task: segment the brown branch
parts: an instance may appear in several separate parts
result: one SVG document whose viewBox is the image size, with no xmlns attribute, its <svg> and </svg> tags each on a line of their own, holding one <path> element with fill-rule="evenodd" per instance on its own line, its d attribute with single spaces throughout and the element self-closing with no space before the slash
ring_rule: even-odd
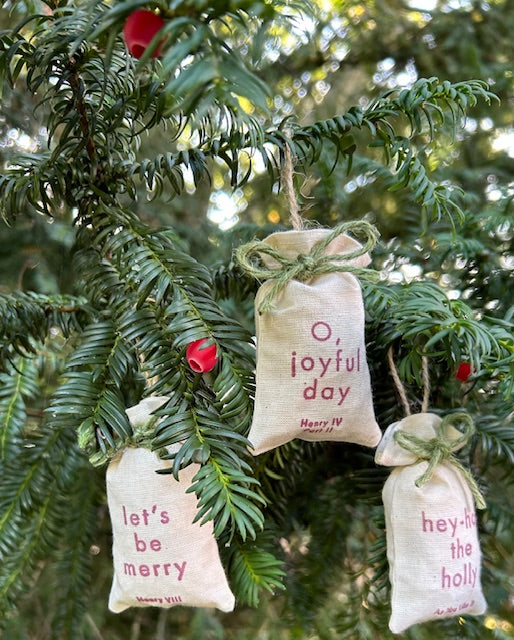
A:
<svg viewBox="0 0 514 640">
<path fill-rule="evenodd" d="M 70 60 L 71 73 L 70 82 L 70 86 L 73 92 L 74 99 L 79 118 L 80 128 L 86 140 L 86 149 L 90 160 L 93 165 L 97 164 L 97 154 L 95 144 L 91 132 L 91 127 L 86 105 L 83 99 L 79 97 L 83 92 L 82 90 L 84 86 L 76 67 L 76 58 L 72 57 Z M 97 175 L 100 170 L 98 164 L 97 166 Z"/>
</svg>

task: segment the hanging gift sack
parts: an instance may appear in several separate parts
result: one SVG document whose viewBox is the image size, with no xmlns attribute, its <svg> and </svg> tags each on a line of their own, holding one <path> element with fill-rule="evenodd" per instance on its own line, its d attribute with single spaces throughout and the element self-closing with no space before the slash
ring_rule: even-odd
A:
<svg viewBox="0 0 514 640">
<path fill-rule="evenodd" d="M 376 277 L 377 273 L 365 268 L 370 262 L 368 252 L 376 243 L 377 231 L 366 222 L 343 223 L 333 230 L 315 229 L 274 233 L 263 241 L 249 243 L 238 250 L 237 257 L 244 270 L 258 280 L 266 280 L 257 293 L 255 304 L 257 355 L 255 407 L 249 438 L 255 455 L 287 443 L 295 438 L 311 441 L 331 440 L 351 442 L 374 447 L 380 439 L 381 433 L 375 420 L 364 336 L 364 312 L 361 288 L 357 276 Z M 364 247 L 344 232 L 363 233 L 367 239 Z"/>
<path fill-rule="evenodd" d="M 480 583 L 480 552 L 474 503 L 480 508 L 486 507 L 477 486 L 471 475 L 451 453 L 463 447 L 473 431 L 473 425 L 469 415 L 461 413 L 448 415 L 443 420 L 431 412 L 407 416 L 387 429 L 377 449 L 375 459 L 378 464 L 395 467 L 384 486 L 383 497 L 385 512 L 387 550 L 390 572 L 392 613 L 389 624 L 392 632 L 399 633 L 415 623 L 454 616 L 484 613 L 486 606 Z M 466 431 L 462 433 L 452 425 L 464 425 Z"/>
<path fill-rule="evenodd" d="M 222 567 L 211 521 L 203 525 L 192 523 L 197 513 L 197 500 L 194 493 L 186 493 L 200 466 L 193 464 L 180 471 L 178 481 L 170 474 L 158 475 L 157 470 L 171 467 L 172 462 L 160 459 L 155 453 L 144 447 L 128 447 L 111 461 L 106 474 L 108 505 L 112 523 L 114 576 L 109 601 L 109 610 L 118 613 L 129 607 L 157 606 L 167 608 L 177 605 L 204 607 L 214 607 L 227 612 L 233 610 L 235 601 Z M 152 412 L 166 402 L 167 398 L 147 398 L 126 412 L 136 433 L 148 428 Z"/>
</svg>

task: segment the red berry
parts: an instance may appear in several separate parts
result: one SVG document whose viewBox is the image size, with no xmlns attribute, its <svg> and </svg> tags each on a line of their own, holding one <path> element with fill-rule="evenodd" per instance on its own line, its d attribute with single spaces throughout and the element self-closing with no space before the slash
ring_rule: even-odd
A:
<svg viewBox="0 0 514 640">
<path fill-rule="evenodd" d="M 186 350 L 186 358 L 191 369 L 196 372 L 203 373 L 211 371 L 216 365 L 218 360 L 216 346 L 212 344 L 202 349 L 202 345 L 208 341 L 205 337 L 204 339 L 196 340 L 189 344 Z"/>
<path fill-rule="evenodd" d="M 466 382 L 471 374 L 471 367 L 470 363 L 464 362 L 459 365 L 456 375 L 456 379 L 460 381 L 461 382 Z"/>
<path fill-rule="evenodd" d="M 129 51 L 134 58 L 141 58 L 146 49 L 153 39 L 156 34 L 165 24 L 161 17 L 149 10 L 144 9 L 140 9 L 129 15 L 125 23 L 123 30 L 123 35 Z M 152 58 L 160 56 L 161 43 L 152 54 Z"/>
</svg>

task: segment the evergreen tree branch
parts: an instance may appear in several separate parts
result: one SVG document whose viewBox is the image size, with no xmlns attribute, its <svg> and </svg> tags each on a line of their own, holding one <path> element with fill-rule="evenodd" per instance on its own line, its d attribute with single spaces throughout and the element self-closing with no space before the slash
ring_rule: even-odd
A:
<svg viewBox="0 0 514 640">
<path fill-rule="evenodd" d="M 56 555 L 56 561 L 52 567 L 55 583 L 55 592 L 57 601 L 55 613 L 52 620 L 52 629 L 53 637 L 63 640 L 76 640 L 81 637 L 84 613 L 88 610 L 91 596 L 89 588 L 91 577 L 91 569 L 92 561 L 91 546 L 97 523 L 97 485 L 92 477 L 91 468 L 82 455 L 77 463 L 65 488 L 66 499 L 75 507 L 66 511 L 66 518 L 62 523 L 62 530 L 66 530 L 66 535 L 61 537 Z"/>
<path fill-rule="evenodd" d="M 507 328 L 485 318 L 477 318 L 473 310 L 462 299 L 450 300 L 442 288 L 432 281 L 414 282 L 404 285 L 392 285 L 388 283 L 364 284 L 363 288 L 367 307 L 371 312 L 370 324 L 380 325 L 380 342 L 385 345 L 400 341 L 409 353 L 397 362 L 401 378 L 408 383 L 416 383 L 421 389 L 421 354 L 453 363 L 455 368 L 463 361 L 469 361 L 473 370 L 478 371 L 486 367 L 507 373 L 512 365 L 512 339 Z"/>
<path fill-rule="evenodd" d="M 262 589 L 274 595 L 277 591 L 285 589 L 283 582 L 285 575 L 282 562 L 275 557 L 266 547 L 270 547 L 268 540 L 260 536 L 255 544 L 243 545 L 234 540 L 226 552 L 226 562 L 230 579 L 238 596 L 240 602 L 252 607 L 257 607 L 259 603 Z"/>
<path fill-rule="evenodd" d="M 255 538 L 257 530 L 264 525 L 260 507 L 265 501 L 252 487 L 258 483 L 252 478 L 245 434 L 249 426 L 253 393 L 253 350 L 248 347 L 249 336 L 239 325 L 225 315 L 214 300 L 211 276 L 207 269 L 181 251 L 172 232 L 164 230 L 141 230 L 138 222 L 127 211 L 99 208 L 96 213 L 95 232 L 79 235 L 79 241 L 90 247 L 92 241 L 107 258 L 90 260 L 96 251 L 84 247 L 80 259 L 88 275 L 86 294 L 114 320 L 94 323 L 84 330 L 80 344 L 69 358 L 64 373 L 65 381 L 56 392 L 47 412 L 52 423 L 74 419 L 77 423 L 80 445 L 87 450 L 93 464 L 102 464 L 135 437 L 124 416 L 123 400 L 118 390 L 134 362 L 141 362 L 148 376 L 159 379 L 147 388 L 147 393 L 158 391 L 171 397 L 167 406 L 156 413 L 162 417 L 151 440 L 152 447 L 160 450 L 179 443 L 179 450 L 170 457 L 174 460 L 173 473 L 194 461 L 203 464 L 190 489 L 198 495 L 200 508 L 198 519 L 204 522 L 213 519 L 217 537 L 227 528 L 243 538 Z M 202 337 L 212 337 L 217 343 L 220 365 L 209 384 L 185 365 L 184 352 L 189 343 Z"/>
<path fill-rule="evenodd" d="M 49 296 L 32 292 L 15 292 L 0 294 L 0 325 L 1 329 L 0 346 L 0 354 L 3 359 L 10 358 L 17 353 L 23 357 L 29 355 L 33 355 L 37 352 L 36 344 L 44 342 L 52 328 L 57 328 L 66 336 L 81 330 L 92 311 L 85 298 L 72 296 L 58 295 Z"/>
<path fill-rule="evenodd" d="M 464 116 L 467 108 L 475 105 L 480 98 L 488 102 L 496 98 L 484 82 L 476 80 L 452 84 L 432 78 L 418 80 L 411 89 L 399 92 L 398 97 L 390 95 L 375 101 L 365 109 L 353 107 L 344 114 L 303 127 L 295 126 L 288 121 L 290 132 L 287 136 L 281 128 L 264 130 L 260 140 L 253 139 L 251 133 L 243 137 L 237 132 L 231 136 L 224 135 L 197 148 L 192 148 L 185 152 L 161 154 L 154 159 L 131 164 L 130 175 L 138 175 L 148 188 L 160 193 L 165 179 L 177 193 L 181 190 L 183 170 L 191 169 L 197 185 L 201 176 L 208 172 L 206 158 L 220 158 L 227 164 L 233 187 L 240 186 L 250 179 L 251 169 L 240 175 L 240 153 L 249 153 L 251 166 L 251 156 L 259 152 L 270 175 L 275 177 L 283 161 L 286 146 L 290 146 L 299 164 L 312 164 L 317 162 L 326 142 L 332 143 L 338 155 L 346 157 L 349 169 L 358 144 L 350 131 L 366 129 L 372 138 L 371 147 L 382 147 L 387 165 L 395 161 L 393 171 L 389 174 L 390 190 L 407 188 L 415 200 L 437 220 L 443 215 L 463 217 L 463 213 L 455 199 L 460 192 L 458 188 L 438 185 L 431 181 L 417 153 L 413 138 L 428 130 L 432 138 L 437 124 L 443 125 L 448 115 L 453 126 L 458 115 Z M 411 128 L 410 137 L 398 135 L 399 126 L 392 123 L 399 117 L 406 118 Z M 270 147 L 278 149 L 281 159 L 278 163 Z"/>
<path fill-rule="evenodd" d="M 50 423 L 56 426 L 67 424 L 73 421 L 76 425 L 80 447 L 84 449 L 91 455 L 98 449 L 104 453 L 110 451 L 112 455 L 129 442 L 132 432 L 126 413 L 121 388 L 131 364 L 131 359 L 119 335 L 115 333 L 112 322 L 97 322 L 86 328 L 81 337 L 81 344 L 69 357 L 63 374 L 65 381 L 56 391 L 46 412 Z"/>
<path fill-rule="evenodd" d="M 70 504 L 63 492 L 75 459 L 73 451 L 75 436 L 67 425 L 64 429 L 41 428 L 21 445 L 16 453 L 3 463 L 2 472 L 4 479 L 2 493 L 0 497 L 0 536 L 4 558 L 0 571 L 0 601 L 5 610 L 16 603 L 18 595 L 37 578 L 36 562 L 45 556 L 52 557 L 62 531 L 61 526 L 63 513 L 69 510 Z"/>
<path fill-rule="evenodd" d="M 275 182 L 289 147 L 299 167 L 333 162 L 350 172 L 356 165 L 407 200 L 408 211 L 385 216 L 364 198 L 359 214 L 372 210 L 393 239 L 375 252 L 375 260 L 393 268 L 403 263 L 420 266 L 420 278 L 434 278 L 401 286 L 386 281 L 364 287 L 367 318 L 368 357 L 374 383 L 374 401 L 381 425 L 394 420 L 396 409 L 384 365 L 384 352 L 394 343 L 403 380 L 414 388 L 421 384 L 421 356 L 430 356 L 436 411 L 466 403 L 479 417 L 473 463 L 482 469 L 491 494 L 505 491 L 501 474 L 514 456 L 509 426 L 513 383 L 512 311 L 507 301 L 510 227 L 507 187 L 501 203 L 477 199 L 474 219 L 465 209 L 472 202 L 446 180 L 451 172 L 430 172 L 431 139 L 457 127 L 460 118 L 495 98 L 480 81 L 449 83 L 431 77 L 330 118 L 304 126 L 289 121 L 271 125 L 267 85 L 252 59 L 267 58 L 263 43 L 278 20 L 303 9 L 303 3 L 267 3 L 244 0 L 157 2 L 167 23 L 161 35 L 166 39 L 161 60 L 150 60 L 151 48 L 138 63 L 128 55 L 121 39 L 122 21 L 145 1 L 51 1 L 51 12 L 32 15 L 0 39 L 0 68 L 5 83 L 38 107 L 30 116 L 34 131 L 46 126 L 49 149 L 10 157 L 0 180 L 0 212 L 7 221 L 21 214 L 73 218 L 78 232 L 75 263 L 81 297 L 0 295 L 1 351 L 7 361 L 0 394 L 0 438 L 2 485 L 0 496 L 0 546 L 8 561 L 0 567 L 0 590 L 12 606 L 44 563 L 55 563 L 55 575 L 70 578 L 59 583 L 53 635 L 77 637 L 84 605 L 83 586 L 90 580 L 87 548 L 94 525 L 95 488 L 85 460 L 76 447 L 76 432 L 94 464 L 104 464 L 126 444 L 150 446 L 173 461 L 173 474 L 192 461 L 201 465 L 190 489 L 200 501 L 199 522 L 212 521 L 238 599 L 255 607 L 262 592 L 279 589 L 285 575 L 275 553 L 278 537 L 287 557 L 288 597 L 297 610 L 283 618 L 288 636 L 389 637 L 383 521 L 377 507 L 383 478 L 371 460 L 352 446 L 292 443 L 255 459 L 249 455 L 246 437 L 253 410 L 255 350 L 250 335 L 226 311 L 232 305 L 245 326 L 252 326 L 251 304 L 255 290 L 230 263 L 211 272 L 192 257 L 172 230 L 150 228 L 128 210 L 144 187 L 152 197 L 182 193 L 189 171 L 198 186 L 222 160 L 234 187 L 253 181 L 257 155 Z M 46 403 L 37 395 L 35 354 L 53 337 L 55 326 L 67 337 L 65 373 L 37 430 L 29 428 Z M 157 414 L 155 431 L 134 435 L 124 408 L 156 392 L 171 399 Z M 492 637 L 483 621 L 444 622 L 409 631 L 405 637 Z M 193 373 L 184 358 L 188 343 L 203 337 L 217 345 L 219 365 L 207 376 Z M 503 573 L 493 552 L 510 521 L 500 500 L 493 498 L 484 538 L 488 566 Z M 168 147 L 136 162 L 140 133 L 166 129 Z M 465 386 L 448 380 L 448 371 L 466 358 L 476 371 Z M 352 46 L 358 11 L 371 9 L 358 5 L 343 12 L 352 34 L 343 38 Z M 483 31 L 496 6 L 476 9 Z M 459 300 L 448 299 L 446 285 L 450 274 L 453 288 L 467 293 Z M 419 239 L 419 209 L 430 221 L 426 237 Z M 333 224 L 334 202 L 328 199 L 322 224 Z M 23 15 L 37 6 L 30 2 L 9 5 Z M 493 172 L 510 173 L 488 156 Z M 437 37 L 437 51 L 445 51 L 447 39 Z M 485 586 L 499 585 L 487 570 Z M 479 64 L 477 77 L 493 77 Z M 407 11 L 402 2 L 386 9 Z M 271 537 L 269 522 L 281 526 Z M 459 268 L 463 257 L 473 264 Z M 355 48 L 345 60 L 355 61 Z M 163 454 L 172 445 L 177 453 Z"/>
<path fill-rule="evenodd" d="M 239 176 L 240 152 L 260 153 L 268 170 L 274 174 L 277 164 L 269 149 L 269 143 L 278 149 L 283 159 L 285 146 L 290 145 L 300 163 L 316 163 L 324 143 L 331 142 L 347 161 L 349 169 L 357 143 L 349 133 L 353 130 L 367 129 L 374 145 L 383 147 L 386 164 L 396 160 L 393 189 L 407 187 L 416 201 L 436 219 L 444 215 L 463 217 L 454 196 L 456 192 L 445 185 L 436 185 L 428 177 L 415 149 L 413 138 L 426 128 L 432 136 L 435 129 L 434 118 L 443 124 L 449 111 L 451 124 L 480 98 L 489 102 L 495 98 L 485 83 L 475 80 L 453 84 L 433 78 L 418 80 L 412 87 L 376 100 L 365 109 L 353 107 L 342 115 L 304 127 L 296 127 L 289 123 L 290 139 L 279 129 L 266 130 L 254 119 L 246 134 L 242 134 L 241 110 L 237 104 L 232 111 L 237 123 L 227 132 L 216 137 L 211 115 L 199 116 L 200 145 L 185 152 L 162 154 L 152 161 L 134 162 L 132 146 L 135 139 L 135 125 L 143 112 L 142 97 L 134 93 L 139 70 L 123 67 L 119 51 L 108 58 L 109 67 L 98 63 L 100 55 L 79 36 L 79 44 L 75 43 L 71 57 L 64 58 L 66 45 L 77 28 L 64 17 L 58 21 L 47 21 L 39 37 L 53 43 L 59 38 L 62 30 L 67 29 L 67 40 L 53 55 L 57 57 L 51 60 L 28 45 L 13 48 L 4 43 L 5 65 L 10 67 L 17 55 L 28 68 L 29 85 L 35 92 L 48 73 L 48 65 L 52 63 L 52 74 L 61 74 L 59 83 L 48 88 L 47 100 L 54 104 L 54 126 L 66 124 L 54 151 L 62 160 L 73 157 L 84 147 L 89 164 L 94 156 L 97 164 L 85 185 L 74 194 L 77 203 L 91 190 L 97 197 L 122 189 L 135 194 L 134 174 L 138 174 L 148 187 L 160 193 L 165 179 L 177 193 L 182 189 L 184 168 L 192 168 L 196 182 L 208 172 L 205 158 L 221 158 L 229 167 L 234 185 L 241 185 L 250 178 L 251 170 Z M 0 194 L 9 205 L 2 214 L 9 217 L 24 200 L 49 215 L 53 207 L 46 190 L 51 187 L 58 202 L 64 180 L 42 180 L 14 168 L 0 183 Z M 173 95 L 180 95 L 175 83 L 182 83 L 190 100 L 197 86 L 207 104 L 197 109 L 206 115 L 219 98 L 205 91 L 205 82 L 198 66 L 213 67 L 207 59 L 195 59 L 174 78 L 172 71 L 191 51 L 179 52 L 179 45 L 168 54 L 175 60 L 171 67 L 163 60 L 164 73 L 172 75 Z M 231 79 L 255 102 L 250 76 L 241 76 L 242 69 L 217 36 L 212 34 L 211 43 L 218 43 L 207 55 L 214 55 L 229 56 L 231 68 L 224 76 L 224 81 L 214 93 L 221 91 L 219 102 L 225 110 L 233 101 Z M 176 118 L 159 105 L 169 83 L 157 83 L 146 98 L 145 109 L 161 116 L 150 118 L 153 127 L 161 119 L 168 119 L 177 131 L 183 130 L 180 121 L 191 116 L 186 105 L 179 105 Z M 412 131 L 408 137 L 399 134 L 392 122 L 398 115 L 407 119 Z M 211 26 L 203 22 L 194 24 L 193 33 L 202 33 Z M 116 108 L 105 104 L 106 87 L 114 97 Z M 112 154 L 116 148 L 126 155 L 113 162 Z M 101 24 L 103 6 L 94 2 Z M 180 24 L 190 28 L 189 19 L 177 18 Z M 110 154 L 108 173 L 103 160 Z M 88 96 L 88 109 L 82 96 Z M 175 28 L 173 19 L 168 29 Z M 125 125 L 120 127 L 121 114 Z"/>
<path fill-rule="evenodd" d="M 5 373 L 0 373 L 0 460 L 6 460 L 13 450 L 18 449 L 27 418 L 26 400 L 31 399 L 38 395 L 39 389 L 37 382 L 38 370 L 34 360 L 18 357 L 14 364 L 7 365 Z"/>
<path fill-rule="evenodd" d="M 476 426 L 482 455 L 486 464 L 488 464 L 493 460 L 497 461 L 506 460 L 512 465 L 514 462 L 514 430 L 512 427 L 512 410 L 507 413 L 502 412 L 500 415 L 490 414 L 481 415 L 478 419 Z"/>
</svg>

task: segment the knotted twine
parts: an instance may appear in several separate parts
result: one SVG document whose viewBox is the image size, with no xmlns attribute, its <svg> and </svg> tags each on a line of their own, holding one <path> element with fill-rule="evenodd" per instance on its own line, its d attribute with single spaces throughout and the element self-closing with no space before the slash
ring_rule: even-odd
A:
<svg viewBox="0 0 514 640">
<path fill-rule="evenodd" d="M 471 491 L 478 509 L 486 509 L 486 502 L 472 474 L 453 453 L 466 444 L 476 431 L 472 418 L 466 413 L 461 411 L 445 416 L 436 431 L 436 437 L 429 440 L 419 438 L 412 434 L 399 430 L 394 433 L 394 439 L 397 444 L 414 455 L 420 460 L 424 460 L 429 462 L 427 469 L 414 483 L 418 488 L 430 481 L 436 467 L 442 462 L 447 462 L 458 468 L 463 475 Z M 388 355 L 391 373 L 407 413 L 405 414 L 410 415 L 410 411 L 405 390 L 400 379 L 392 357 L 392 350 L 390 349 Z M 424 395 L 422 412 L 426 412 L 428 405 L 429 386 L 428 365 L 427 359 L 423 355 L 423 369 Z M 462 425 L 464 430 L 460 437 L 455 440 L 448 440 L 445 435 L 447 427 L 456 427 Z"/>
<path fill-rule="evenodd" d="M 337 272 L 348 272 L 371 281 L 378 281 L 380 275 L 375 270 L 350 264 L 348 262 L 359 256 L 363 255 L 374 248 L 379 236 L 378 230 L 372 225 L 365 221 L 351 221 L 340 223 L 331 232 L 315 244 L 307 254 L 300 254 L 292 259 L 286 257 L 263 241 L 256 240 L 239 247 L 236 251 L 236 258 L 243 270 L 249 275 L 260 281 L 265 280 L 275 280 L 275 284 L 270 289 L 264 297 L 259 307 L 259 313 L 270 311 L 274 306 L 273 301 L 290 280 L 305 282 L 319 275 Z M 334 239 L 348 231 L 365 237 L 365 243 L 354 251 L 342 254 L 326 254 L 326 249 Z M 276 269 L 261 265 L 262 255 L 267 255 L 279 264 Z"/>
<path fill-rule="evenodd" d="M 425 460 L 429 462 L 427 469 L 415 482 L 417 487 L 421 487 L 430 480 L 437 465 L 442 462 L 447 462 L 458 468 L 464 476 L 473 495 L 477 509 L 486 509 L 486 504 L 484 498 L 477 484 L 470 471 L 464 467 L 457 457 L 452 453 L 468 442 L 476 430 L 471 417 L 462 411 L 444 417 L 438 428 L 436 437 L 429 440 L 424 440 L 404 431 L 396 431 L 394 435 L 395 442 L 421 460 Z M 445 438 L 445 430 L 449 425 L 457 429 L 457 425 L 464 425 L 464 431 L 460 437 L 453 441 Z"/>
</svg>

